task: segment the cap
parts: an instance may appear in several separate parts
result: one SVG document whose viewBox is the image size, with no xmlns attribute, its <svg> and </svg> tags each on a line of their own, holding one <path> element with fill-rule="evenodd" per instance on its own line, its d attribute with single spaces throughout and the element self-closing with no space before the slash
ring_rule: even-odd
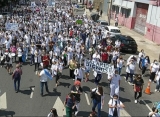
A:
<svg viewBox="0 0 160 117">
<path fill-rule="evenodd" d="M 81 82 L 77 80 L 74 82 L 74 85 L 80 86 L 81 84 Z"/>
</svg>

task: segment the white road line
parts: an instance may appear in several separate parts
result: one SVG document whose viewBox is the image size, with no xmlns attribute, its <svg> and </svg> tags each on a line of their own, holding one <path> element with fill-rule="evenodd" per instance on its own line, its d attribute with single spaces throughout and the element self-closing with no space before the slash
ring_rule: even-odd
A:
<svg viewBox="0 0 160 117">
<path fill-rule="evenodd" d="M 34 88 L 33 86 L 31 89 L 30 99 L 31 98 L 33 98 Z"/>
<path fill-rule="evenodd" d="M 90 103 L 87 93 L 85 93 L 86 100 L 88 105 L 90 105 Z"/>
<path fill-rule="evenodd" d="M 6 92 L 0 96 L 0 109 L 7 109 L 7 105 Z"/>
<path fill-rule="evenodd" d="M 147 103 L 143 100 L 141 100 L 146 106 L 151 112 L 152 110 Z"/>
<path fill-rule="evenodd" d="M 120 109 L 120 117 L 131 117 L 131 115 L 129 115 L 129 113 L 124 109 Z"/>
</svg>

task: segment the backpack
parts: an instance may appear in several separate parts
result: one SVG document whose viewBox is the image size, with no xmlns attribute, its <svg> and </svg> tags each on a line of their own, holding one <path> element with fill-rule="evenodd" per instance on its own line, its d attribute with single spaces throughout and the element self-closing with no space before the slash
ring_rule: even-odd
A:
<svg viewBox="0 0 160 117">
<path fill-rule="evenodd" d="M 15 79 L 20 78 L 21 74 L 20 76 L 20 71 L 18 70 L 16 70 L 13 75 L 13 79 Z"/>
<path fill-rule="evenodd" d="M 6 61 L 9 62 L 10 62 L 10 58 L 8 54 L 6 56 Z"/>
<path fill-rule="evenodd" d="M 97 87 L 96 90 L 92 92 L 91 92 L 90 96 L 92 100 L 93 99 L 95 98 L 95 94 L 97 90 Z"/>
</svg>

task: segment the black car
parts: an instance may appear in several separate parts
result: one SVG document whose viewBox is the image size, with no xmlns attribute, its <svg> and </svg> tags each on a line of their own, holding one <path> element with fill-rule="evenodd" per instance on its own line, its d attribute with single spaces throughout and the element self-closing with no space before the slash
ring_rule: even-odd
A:
<svg viewBox="0 0 160 117">
<path fill-rule="evenodd" d="M 111 37 L 112 43 L 114 45 L 115 45 L 115 41 L 118 40 L 122 43 L 121 44 L 120 51 L 123 52 L 129 52 L 136 53 L 137 51 L 137 43 L 136 42 L 132 37 L 124 35 L 117 35 L 113 37 Z"/>
</svg>

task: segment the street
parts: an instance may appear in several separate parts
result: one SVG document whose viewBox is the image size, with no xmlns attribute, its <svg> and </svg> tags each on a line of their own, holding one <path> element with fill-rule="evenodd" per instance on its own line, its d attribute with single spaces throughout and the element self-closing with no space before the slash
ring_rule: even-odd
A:
<svg viewBox="0 0 160 117">
<path fill-rule="evenodd" d="M 19 93 L 15 93 L 13 86 L 13 82 L 11 76 L 7 74 L 6 70 L 4 68 L 0 68 L 1 79 L 0 86 L 1 91 L 1 95 L 5 93 L 6 93 L 6 99 L 2 99 L 1 97 L 0 103 L 3 104 L 1 108 L 6 105 L 7 106 L 5 110 L 0 110 L 0 116 L 6 116 L 10 115 L 17 116 L 46 116 L 51 108 L 56 106 L 56 107 L 58 111 L 58 115 L 61 116 L 66 115 L 63 111 L 63 103 L 67 94 L 70 92 L 70 89 L 73 84 L 73 80 L 68 77 L 69 75 L 69 71 L 68 69 L 64 69 L 63 74 L 60 80 L 60 86 L 58 86 L 57 90 L 53 90 L 53 89 L 55 85 L 55 81 L 48 81 L 49 85 L 49 89 L 50 93 L 49 94 L 45 93 L 43 98 L 40 95 L 40 84 L 38 76 L 37 77 L 33 71 L 34 71 L 34 67 L 27 65 L 23 65 L 22 69 L 23 73 L 21 81 L 20 91 Z M 122 78 L 120 90 L 120 100 L 124 103 L 125 107 L 125 112 L 124 112 L 126 115 L 126 111 L 130 116 L 143 116 L 147 115 L 150 110 L 149 110 L 147 106 L 152 107 L 152 102 L 158 101 L 158 93 L 147 95 L 143 93 L 142 100 L 145 100 L 137 104 L 134 103 L 133 90 L 133 86 L 130 85 L 124 81 L 125 69 L 124 67 L 123 70 L 121 77 Z M 84 82 L 82 83 L 82 87 L 84 91 L 81 97 L 80 107 L 80 111 L 77 116 L 88 116 L 91 112 L 92 104 L 90 96 L 90 89 L 95 87 L 93 76 L 93 73 L 91 73 L 89 82 Z M 104 74 L 100 84 L 104 87 L 105 97 L 105 104 L 102 110 L 102 114 L 104 117 L 107 116 L 108 110 L 108 102 L 110 98 L 109 94 L 110 90 L 107 79 L 107 76 Z M 146 88 L 147 81 L 149 76 L 147 74 L 147 77 L 144 77 L 145 84 L 144 88 Z M 130 56 L 129 54 L 123 55 L 123 56 L 125 60 Z M 152 92 L 153 92 L 155 86 L 153 84 L 151 88 Z M 136 73 L 140 73 L 139 69 L 137 67 L 136 72 Z M 6 100 L 6 103 L 3 102 Z M 15 63 L 14 66 L 15 68 Z"/>
</svg>

